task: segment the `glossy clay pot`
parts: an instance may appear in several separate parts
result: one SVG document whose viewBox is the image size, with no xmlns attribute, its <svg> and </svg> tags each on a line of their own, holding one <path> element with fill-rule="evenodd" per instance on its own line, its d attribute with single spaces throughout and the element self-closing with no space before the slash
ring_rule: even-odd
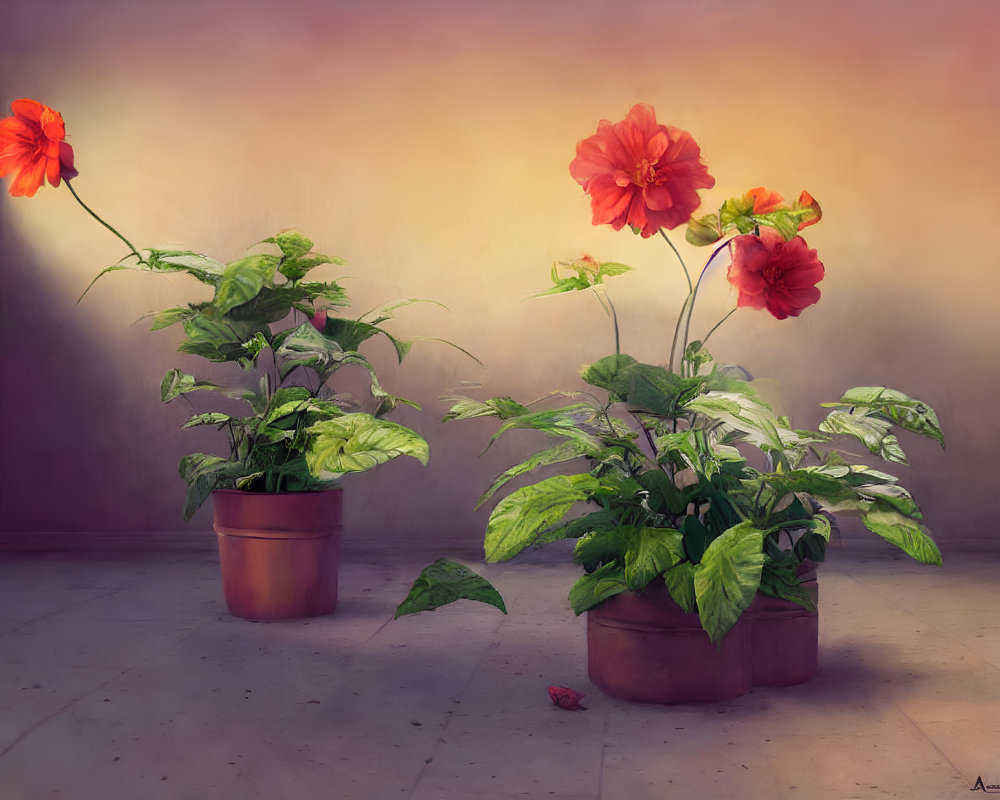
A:
<svg viewBox="0 0 1000 800">
<path fill-rule="evenodd" d="M 214 529 L 217 534 L 224 593 L 228 608 L 233 615 L 254 620 L 288 619 L 318 616 L 333 613 L 337 603 L 340 534 L 342 513 L 342 489 L 318 492 L 259 493 L 230 490 L 213 491 Z"/>
</svg>

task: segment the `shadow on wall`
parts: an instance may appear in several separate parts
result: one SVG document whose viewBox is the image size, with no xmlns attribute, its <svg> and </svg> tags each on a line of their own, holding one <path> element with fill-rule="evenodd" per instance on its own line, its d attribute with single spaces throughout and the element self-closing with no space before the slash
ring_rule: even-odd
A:
<svg viewBox="0 0 1000 800">
<path fill-rule="evenodd" d="M 52 299 L 46 286 L 44 266 L 36 262 L 29 245 L 8 229 L 0 235 L 0 329 L 4 342 L 0 374 L 0 503 L 4 509 L 0 529 L 7 531 L 138 531 L 180 527 L 183 486 L 175 472 L 177 458 L 167 458 L 179 446 L 166 436 L 181 425 L 183 409 L 163 409 L 158 402 L 158 378 L 125 367 L 98 337 L 87 329 L 87 317 L 78 306 L 66 308 Z M 197 435 L 184 445 L 198 446 Z M 165 458 L 170 468 L 158 466 Z"/>
</svg>

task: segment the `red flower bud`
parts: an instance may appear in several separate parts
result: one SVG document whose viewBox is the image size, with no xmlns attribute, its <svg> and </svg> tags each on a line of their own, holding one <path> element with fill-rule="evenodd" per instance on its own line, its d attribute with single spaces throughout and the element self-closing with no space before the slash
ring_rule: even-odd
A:
<svg viewBox="0 0 1000 800">
<path fill-rule="evenodd" d="M 327 312 L 324 308 L 315 312 L 313 316 L 309 319 L 312 326 L 322 333 L 325 331 L 327 318 Z"/>
</svg>

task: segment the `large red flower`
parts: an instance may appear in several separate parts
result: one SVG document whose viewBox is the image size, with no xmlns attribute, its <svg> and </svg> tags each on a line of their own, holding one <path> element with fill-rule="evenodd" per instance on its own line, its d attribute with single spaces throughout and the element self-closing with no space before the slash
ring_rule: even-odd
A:
<svg viewBox="0 0 1000 800">
<path fill-rule="evenodd" d="M 600 121 L 597 133 L 577 143 L 576 158 L 570 163 L 570 173 L 591 197 L 593 224 L 609 224 L 617 231 L 627 224 L 638 230 L 643 237 L 650 237 L 663 228 L 672 229 L 686 223 L 701 202 L 696 190 L 711 188 L 716 182 L 700 159 L 700 149 L 689 133 L 674 127 L 657 124 L 654 109 L 645 103 L 632 106 L 624 120 L 613 124 L 606 120 Z"/>
<path fill-rule="evenodd" d="M 824 278 L 825 269 L 813 251 L 799 235 L 786 242 L 774 228 L 761 228 L 759 235 L 743 235 L 735 237 L 730 244 L 732 260 L 728 270 L 728 279 L 739 291 L 737 305 L 741 307 L 765 308 L 779 320 L 799 315 L 803 309 L 818 302 L 821 291 L 814 285 Z"/>
<path fill-rule="evenodd" d="M 52 186 L 58 186 L 61 179 L 71 179 L 78 174 L 73 165 L 73 152 L 71 146 L 65 142 L 65 128 L 62 116 L 54 110 L 31 99 L 18 99 L 11 104 L 13 116 L 0 119 L 0 178 L 9 174 L 13 176 L 9 191 L 12 196 L 33 196 L 46 178 Z"/>
</svg>

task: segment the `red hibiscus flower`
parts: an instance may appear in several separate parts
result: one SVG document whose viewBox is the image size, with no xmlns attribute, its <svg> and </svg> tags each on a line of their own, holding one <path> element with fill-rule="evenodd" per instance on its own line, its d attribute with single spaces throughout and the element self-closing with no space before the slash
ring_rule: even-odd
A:
<svg viewBox="0 0 1000 800">
<path fill-rule="evenodd" d="M 576 158 L 570 163 L 570 173 L 591 197 L 593 224 L 609 224 L 617 231 L 627 224 L 648 238 L 663 228 L 672 229 L 686 223 L 701 202 L 696 190 L 711 188 L 716 182 L 700 159 L 700 149 L 689 133 L 674 127 L 656 124 L 654 108 L 645 104 L 635 104 L 623 121 L 614 124 L 602 119 L 595 134 L 577 143 Z"/>
<path fill-rule="evenodd" d="M 33 196 L 46 178 L 53 187 L 59 185 L 61 179 L 71 179 L 78 174 L 73 165 L 73 152 L 71 146 L 64 141 L 65 129 L 62 116 L 51 108 L 29 99 L 18 99 L 11 104 L 13 116 L 0 119 L 0 178 L 9 174 L 13 176 L 9 191 L 12 196 Z"/>
<path fill-rule="evenodd" d="M 818 302 L 821 291 L 814 285 L 824 278 L 824 265 L 816 258 L 816 251 L 808 247 L 805 241 L 799 235 L 786 242 L 775 229 L 762 228 L 758 236 L 748 234 L 735 237 L 730 244 L 732 260 L 728 270 L 728 279 L 739 291 L 737 306 L 742 307 L 765 308 L 779 320 L 799 315 L 803 309 Z"/>
</svg>

